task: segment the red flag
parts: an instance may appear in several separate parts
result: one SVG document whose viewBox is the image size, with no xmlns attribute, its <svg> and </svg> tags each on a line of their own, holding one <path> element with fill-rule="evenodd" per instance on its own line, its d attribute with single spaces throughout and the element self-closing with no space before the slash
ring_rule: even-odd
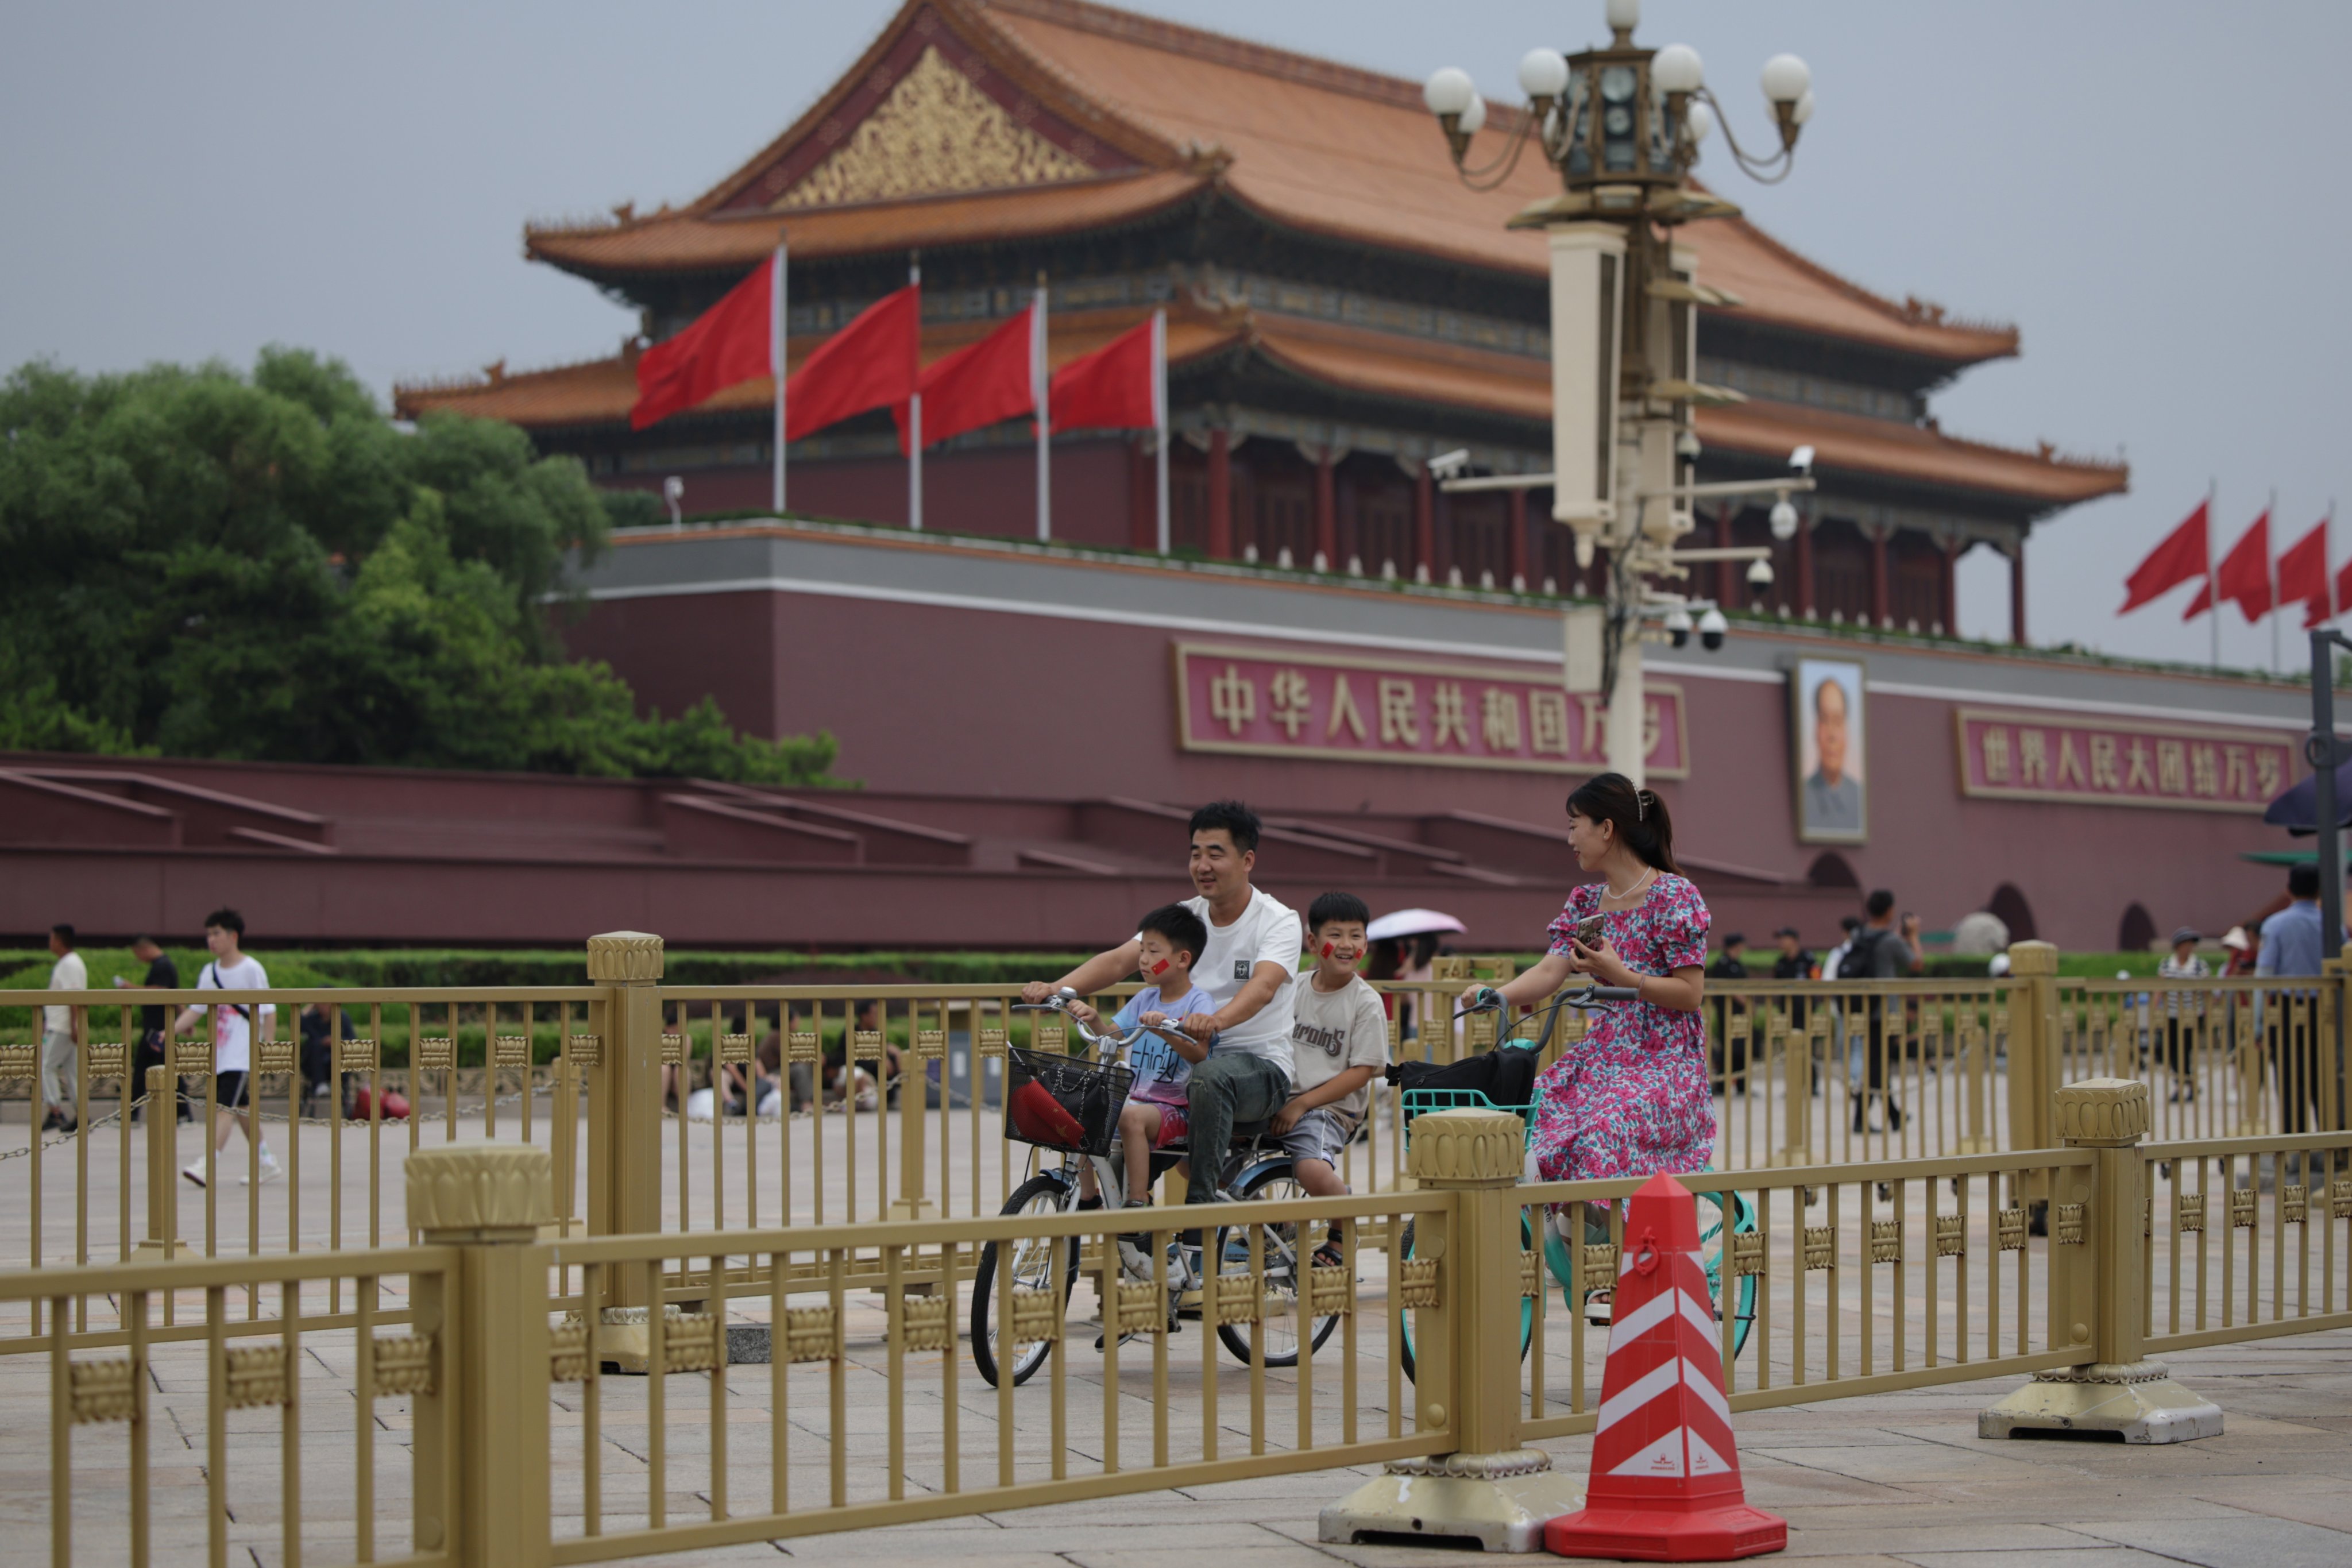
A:
<svg viewBox="0 0 2352 1568">
<path fill-rule="evenodd" d="M 1057 431 L 1082 428 L 1155 428 L 1160 424 L 1155 370 L 1153 321 L 1147 321 L 1091 353 L 1069 363 L 1053 374 L 1049 396 L 1053 427 Z"/>
<path fill-rule="evenodd" d="M 631 410 L 632 428 L 641 429 L 701 403 L 728 387 L 773 374 L 771 337 L 772 256 L 682 331 L 644 352 L 636 365 L 637 399 Z"/>
<path fill-rule="evenodd" d="M 1032 365 L 1035 337 L 1033 303 L 980 341 L 946 355 L 922 370 L 917 384 L 923 400 L 923 441 L 926 447 L 960 434 L 1034 411 L 1036 392 Z M 902 453 L 908 449 L 908 409 L 903 403 L 895 409 Z"/>
<path fill-rule="evenodd" d="M 2209 570 L 2208 503 L 2202 502 L 2135 569 L 2126 581 L 2127 599 L 2117 614 L 2126 614 L 2183 583 L 2205 577 Z"/>
<path fill-rule="evenodd" d="M 2327 570 L 2327 524 L 2324 521 L 2277 558 L 2278 601 L 2281 606 L 2299 603 L 2305 605 L 2305 628 L 2315 627 L 2331 617 L 2334 612 Z"/>
<path fill-rule="evenodd" d="M 881 299 L 814 351 L 786 385 L 787 439 L 794 439 L 858 414 L 904 403 L 917 390 L 920 307 L 920 285 L 911 284 Z"/>
<path fill-rule="evenodd" d="M 2259 620 L 2273 609 L 2272 565 L 2268 542 L 2269 513 L 2266 509 L 2216 566 L 2211 598 L 2221 603 L 2236 602 L 2250 625 Z M 2191 616 L 2200 607 L 2192 604 Z"/>
</svg>

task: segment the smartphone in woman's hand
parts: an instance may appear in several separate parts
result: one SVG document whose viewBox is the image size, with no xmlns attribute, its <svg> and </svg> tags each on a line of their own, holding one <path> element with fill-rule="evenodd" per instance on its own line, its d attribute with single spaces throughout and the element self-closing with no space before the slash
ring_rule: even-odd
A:
<svg viewBox="0 0 2352 1568">
<path fill-rule="evenodd" d="M 1604 940 L 1604 922 L 1601 916 L 1594 915 L 1579 920 L 1573 932 L 1574 941 L 1587 949 L 1598 949 Z"/>
</svg>

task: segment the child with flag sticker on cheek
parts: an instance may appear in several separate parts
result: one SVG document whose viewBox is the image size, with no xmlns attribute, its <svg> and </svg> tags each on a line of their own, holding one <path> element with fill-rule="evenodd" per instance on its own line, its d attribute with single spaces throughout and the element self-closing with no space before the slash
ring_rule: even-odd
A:
<svg viewBox="0 0 2352 1568">
<path fill-rule="evenodd" d="M 1293 1161 L 1295 1177 L 1311 1196 L 1339 1195 L 1348 1191 L 1335 1166 L 1369 1110 L 1370 1084 L 1387 1066 L 1389 1026 L 1381 997 L 1358 973 L 1370 946 L 1366 931 L 1370 911 L 1361 899 L 1346 892 L 1328 892 L 1316 900 L 1307 912 L 1308 948 L 1316 956 L 1316 969 L 1297 990 L 1292 1043 L 1292 1096 L 1271 1119 L 1271 1128 Z M 1336 1223 L 1314 1256 L 1317 1263 L 1335 1267 L 1342 1262 Z"/>
<path fill-rule="evenodd" d="M 1182 1141 L 1188 1132 L 1186 1084 L 1193 1065 L 1206 1058 L 1213 1044 L 1202 1045 L 1175 1026 L 1189 1015 L 1214 1013 L 1216 1002 L 1192 980 L 1192 967 L 1208 939 L 1202 918 L 1180 903 L 1151 910 L 1139 923 L 1139 971 L 1146 984 L 1114 1016 L 1112 1028 L 1121 1035 L 1139 1026 L 1167 1026 L 1167 1034 L 1150 1034 L 1129 1048 L 1128 1059 L 1134 1077 L 1118 1124 L 1126 1171 L 1128 1205 L 1150 1205 L 1150 1152 Z M 1099 1207 L 1091 1163 L 1081 1163 L 1081 1210 Z M 1069 1010 L 1094 1027 L 1098 1015 L 1090 1005 L 1078 1001 Z"/>
</svg>

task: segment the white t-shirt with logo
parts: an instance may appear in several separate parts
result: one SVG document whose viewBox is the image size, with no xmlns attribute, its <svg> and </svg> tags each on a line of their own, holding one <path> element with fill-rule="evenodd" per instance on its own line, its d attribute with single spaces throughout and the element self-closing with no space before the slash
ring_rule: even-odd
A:
<svg viewBox="0 0 2352 1568">
<path fill-rule="evenodd" d="M 1293 1042 L 1293 1094 L 1302 1094 L 1318 1088 L 1348 1068 L 1369 1066 L 1377 1069 L 1387 1066 L 1389 1026 L 1386 1009 L 1380 994 L 1358 974 L 1337 992 L 1319 991 L 1310 972 L 1297 983 Z M 1327 1107 L 1352 1127 L 1361 1121 L 1370 1104 L 1370 1083 Z"/>
<path fill-rule="evenodd" d="M 1220 1033 L 1212 1054 L 1246 1054 L 1276 1063 L 1287 1078 L 1292 1070 L 1291 1037 L 1297 966 L 1303 948 L 1303 929 L 1299 915 L 1261 889 L 1254 889 L 1249 904 L 1233 923 L 1221 928 L 1213 921 L 1205 896 L 1185 900 L 1183 906 L 1201 917 L 1208 930 L 1207 942 L 1192 972 L 1193 984 L 1209 994 L 1220 1010 L 1229 1005 L 1248 981 L 1255 965 L 1263 961 L 1278 964 L 1286 977 L 1264 1007 L 1252 1017 Z"/>
<path fill-rule="evenodd" d="M 215 1072 L 249 1070 L 251 1033 L 246 1010 L 225 1005 L 213 1007 L 215 1046 Z M 196 988 L 223 990 L 266 989 L 269 984 L 263 966 L 250 955 L 242 955 L 236 963 L 223 964 L 217 962 L 206 963 L 197 980 Z M 274 1005 L 264 1003 L 259 1010 L 265 1021 L 274 1019 Z"/>
</svg>

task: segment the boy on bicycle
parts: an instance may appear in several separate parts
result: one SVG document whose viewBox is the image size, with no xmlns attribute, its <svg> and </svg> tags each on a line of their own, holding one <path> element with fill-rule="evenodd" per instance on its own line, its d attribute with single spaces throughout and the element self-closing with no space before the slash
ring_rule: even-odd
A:
<svg viewBox="0 0 2352 1568">
<path fill-rule="evenodd" d="M 1139 967 L 1146 984 L 1114 1016 L 1110 1028 L 1122 1036 L 1139 1026 L 1155 1030 L 1129 1049 L 1129 1064 L 1135 1076 L 1118 1126 L 1124 1153 L 1128 1206 L 1150 1205 L 1150 1151 L 1183 1140 L 1188 1131 L 1186 1086 L 1194 1064 L 1206 1059 L 1210 1049 L 1176 1026 L 1187 1016 L 1214 1012 L 1214 1000 L 1192 980 L 1192 967 L 1207 941 L 1205 924 L 1197 914 L 1179 903 L 1152 910 L 1139 923 Z M 1081 1208 L 1097 1207 L 1091 1165 L 1081 1167 Z M 1092 1027 L 1100 1028 L 1096 1009 L 1083 1002 L 1072 1002 L 1068 1011 Z"/>
<path fill-rule="evenodd" d="M 1369 946 L 1366 931 L 1370 911 L 1361 899 L 1345 892 L 1327 892 L 1313 902 L 1307 915 L 1308 948 L 1316 956 L 1316 968 L 1297 989 L 1292 1041 L 1292 1095 L 1272 1118 L 1271 1129 L 1292 1158 L 1295 1177 L 1311 1196 L 1339 1195 L 1348 1190 L 1335 1167 L 1369 1109 L 1370 1083 L 1387 1065 L 1389 1025 L 1381 996 L 1357 973 Z M 1336 1223 L 1316 1255 L 1316 1262 L 1333 1267 L 1341 1261 Z"/>
</svg>

